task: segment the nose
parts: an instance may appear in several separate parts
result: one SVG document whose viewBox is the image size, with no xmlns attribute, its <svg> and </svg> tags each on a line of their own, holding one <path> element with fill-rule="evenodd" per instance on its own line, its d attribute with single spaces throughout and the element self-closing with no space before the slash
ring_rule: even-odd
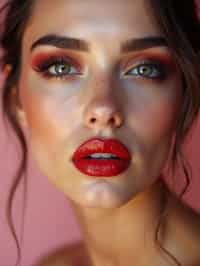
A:
<svg viewBox="0 0 200 266">
<path fill-rule="evenodd" d="M 105 99 L 100 98 L 102 99 L 97 99 L 90 102 L 86 109 L 84 117 L 84 122 L 87 127 L 91 129 L 102 129 L 107 127 L 118 128 L 122 126 L 123 122 L 123 117 L 122 113 L 119 109 L 119 107 L 114 101 L 114 99 Z"/>
</svg>

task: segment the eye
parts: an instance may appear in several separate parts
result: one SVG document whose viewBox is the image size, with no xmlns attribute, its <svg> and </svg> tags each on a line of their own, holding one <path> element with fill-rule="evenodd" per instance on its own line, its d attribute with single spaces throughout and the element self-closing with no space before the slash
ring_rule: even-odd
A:
<svg viewBox="0 0 200 266">
<path fill-rule="evenodd" d="M 164 71 L 164 67 L 159 63 L 142 63 L 133 68 L 127 72 L 126 71 L 126 75 L 133 75 L 138 76 L 143 78 L 156 79 L 160 79 L 164 76 L 165 72 Z"/>
<path fill-rule="evenodd" d="M 71 65 L 68 63 L 63 63 L 65 62 L 61 63 L 57 62 L 58 63 L 53 64 L 49 67 L 47 68 L 49 74 L 50 72 L 50 75 L 55 76 L 65 76 L 71 74 L 77 74 L 76 68 Z"/>
<path fill-rule="evenodd" d="M 53 58 L 55 57 L 47 59 L 41 61 L 43 62 L 36 63 L 36 68 L 34 69 L 38 72 L 41 72 L 45 77 L 49 78 L 68 79 L 73 78 L 74 75 L 80 75 L 80 65 L 73 60 L 69 58 L 57 57 Z"/>
</svg>

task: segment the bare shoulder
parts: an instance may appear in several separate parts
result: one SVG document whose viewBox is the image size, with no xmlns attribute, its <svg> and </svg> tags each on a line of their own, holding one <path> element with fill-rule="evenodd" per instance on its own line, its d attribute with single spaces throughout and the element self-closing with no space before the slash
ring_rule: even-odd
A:
<svg viewBox="0 0 200 266">
<path fill-rule="evenodd" d="M 54 253 L 49 254 L 43 258 L 34 265 L 32 266 L 88 266 L 90 265 L 86 250 L 83 244 L 84 243 L 79 243 L 71 245 L 62 248 L 53 252 Z"/>
<path fill-rule="evenodd" d="M 170 236 L 166 238 L 166 245 L 165 247 L 181 261 L 183 265 L 200 265 L 200 246 L 199 248 L 200 242 L 200 213 L 185 204 L 180 202 L 178 198 L 174 197 L 169 206 L 172 210 L 169 214 L 167 225 L 166 235 Z"/>
</svg>

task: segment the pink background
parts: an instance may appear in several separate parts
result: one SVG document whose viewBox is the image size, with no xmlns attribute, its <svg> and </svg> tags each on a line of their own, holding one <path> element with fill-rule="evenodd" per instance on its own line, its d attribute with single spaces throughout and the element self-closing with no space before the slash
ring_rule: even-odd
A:
<svg viewBox="0 0 200 266">
<path fill-rule="evenodd" d="M 30 266 L 43 256 L 70 243 L 78 241 L 82 238 L 79 229 L 78 224 L 71 209 L 67 198 L 50 183 L 46 177 L 41 175 L 37 167 L 33 161 L 29 152 L 28 183 L 27 208 L 25 217 L 24 236 L 22 251 L 22 266 Z M 19 151 L 16 140 L 13 136 L 12 132 L 8 134 L 5 130 L 5 125 L 3 124 L 1 111 L 0 114 L 0 144 L 1 150 L 0 154 L 1 158 L 0 169 L 1 176 L 0 197 L 0 233 L 1 237 L 0 248 L 0 266 L 12 266 L 15 262 L 17 254 L 15 243 L 10 233 L 6 219 L 5 205 L 8 195 L 8 190 L 12 182 L 14 173 L 19 162 Z M 199 134 L 200 130 L 200 122 L 198 122 L 194 129 L 186 148 L 187 154 L 193 170 L 193 176 L 190 189 L 185 196 L 184 199 L 189 205 L 200 213 L 200 168 L 199 164 L 200 152 Z M 20 226 L 22 210 L 22 186 L 20 186 L 16 194 L 13 212 L 18 234 L 20 231 Z M 181 180 L 183 184 L 183 176 Z M 0 79 L 0 84 L 2 83 Z"/>
</svg>

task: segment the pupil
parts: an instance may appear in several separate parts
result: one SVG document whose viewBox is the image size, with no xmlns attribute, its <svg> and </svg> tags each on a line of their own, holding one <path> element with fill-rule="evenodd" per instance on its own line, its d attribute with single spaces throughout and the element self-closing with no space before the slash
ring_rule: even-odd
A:
<svg viewBox="0 0 200 266">
<path fill-rule="evenodd" d="M 142 66 L 140 69 L 140 74 L 142 74 L 146 75 L 150 73 L 151 73 L 151 69 L 147 66 Z"/>
<path fill-rule="evenodd" d="M 57 68 L 58 73 L 61 73 L 62 74 L 66 68 L 67 72 L 68 72 L 68 67 L 67 66 L 63 64 L 64 65 L 58 65 Z"/>
</svg>

